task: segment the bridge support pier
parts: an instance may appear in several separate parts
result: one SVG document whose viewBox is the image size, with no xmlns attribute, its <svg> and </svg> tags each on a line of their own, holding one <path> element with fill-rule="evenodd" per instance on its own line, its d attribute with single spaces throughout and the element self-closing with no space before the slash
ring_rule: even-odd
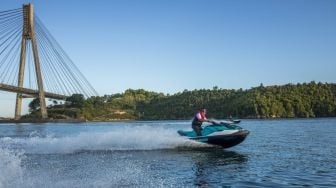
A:
<svg viewBox="0 0 336 188">
<path fill-rule="evenodd" d="M 38 88 L 38 96 L 40 103 L 40 108 L 42 119 L 48 118 L 47 109 L 46 111 L 45 93 L 44 93 L 42 77 L 40 65 L 38 52 L 35 35 L 34 26 L 34 19 L 33 4 L 27 4 L 23 6 L 23 27 L 21 47 L 20 64 L 18 79 L 18 86 L 19 90 L 23 89 L 24 74 L 26 55 L 26 46 L 28 41 L 30 41 L 32 45 L 33 54 Z M 15 118 L 17 120 L 21 118 L 22 98 L 22 91 L 17 93 L 16 101 Z"/>
</svg>

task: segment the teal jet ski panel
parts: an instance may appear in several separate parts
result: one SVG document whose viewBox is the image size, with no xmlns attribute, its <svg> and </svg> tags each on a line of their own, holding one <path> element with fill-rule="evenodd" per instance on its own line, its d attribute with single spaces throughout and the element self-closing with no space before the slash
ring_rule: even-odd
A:
<svg viewBox="0 0 336 188">
<path fill-rule="evenodd" d="M 209 125 L 211 126 L 207 126 L 201 131 L 202 135 L 202 136 L 206 136 L 213 133 L 228 130 L 241 130 L 242 128 L 238 126 L 232 125 Z M 188 131 L 178 130 L 178 133 L 182 136 L 192 137 L 196 137 L 197 136 L 196 132 L 192 130 L 193 131 Z"/>
</svg>

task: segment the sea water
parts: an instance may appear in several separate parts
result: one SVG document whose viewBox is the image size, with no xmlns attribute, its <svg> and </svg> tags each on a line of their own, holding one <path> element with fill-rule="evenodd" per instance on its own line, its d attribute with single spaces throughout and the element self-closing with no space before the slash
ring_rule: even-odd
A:
<svg viewBox="0 0 336 188">
<path fill-rule="evenodd" d="M 117 122 L 58 124 L 53 123 L 39 124 L 0 124 L 0 187 L 127 187 L 262 187 L 298 187 L 305 186 L 336 187 L 336 118 L 324 118 L 322 119 L 261 120 L 243 120 L 240 125 L 249 130 L 250 134 L 244 142 L 232 148 L 224 149 L 192 141 L 179 136 L 176 132 L 179 129 L 190 130 L 190 121 L 165 121 Z"/>
</svg>

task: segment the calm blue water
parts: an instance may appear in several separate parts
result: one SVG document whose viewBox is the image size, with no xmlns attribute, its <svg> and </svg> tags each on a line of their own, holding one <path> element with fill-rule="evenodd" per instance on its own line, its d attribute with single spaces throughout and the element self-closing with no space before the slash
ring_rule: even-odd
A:
<svg viewBox="0 0 336 188">
<path fill-rule="evenodd" d="M 226 150 L 186 140 L 175 133 L 177 129 L 190 129 L 190 121 L 121 122 L 103 123 L 57 124 L 42 124 L 38 125 L 28 124 L 0 124 L 0 187 L 156 187 L 269 187 L 301 187 L 305 186 L 324 187 L 336 187 L 336 118 L 328 119 L 269 120 L 243 120 L 241 126 L 251 131 L 250 135 L 242 144 Z"/>
</svg>

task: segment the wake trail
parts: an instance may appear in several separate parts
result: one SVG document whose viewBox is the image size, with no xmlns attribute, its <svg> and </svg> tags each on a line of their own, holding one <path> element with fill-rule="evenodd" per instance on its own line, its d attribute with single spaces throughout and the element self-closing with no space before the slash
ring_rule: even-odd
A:
<svg viewBox="0 0 336 188">
<path fill-rule="evenodd" d="M 72 153 L 85 150 L 93 151 L 98 150 L 120 151 L 121 150 L 150 150 L 167 149 L 197 147 L 204 147 L 206 144 L 199 143 L 180 136 L 176 132 L 176 130 L 161 127 L 141 126 L 130 126 L 128 127 L 121 127 L 111 130 L 100 131 L 80 132 L 76 134 L 60 137 L 56 137 L 50 134 L 43 137 L 32 134 L 32 136 L 24 138 L 18 138 L 4 137 L 0 139 L 0 145 L 5 146 L 9 148 L 20 149 L 24 151 L 24 153 L 37 154 L 68 153 Z"/>
</svg>

